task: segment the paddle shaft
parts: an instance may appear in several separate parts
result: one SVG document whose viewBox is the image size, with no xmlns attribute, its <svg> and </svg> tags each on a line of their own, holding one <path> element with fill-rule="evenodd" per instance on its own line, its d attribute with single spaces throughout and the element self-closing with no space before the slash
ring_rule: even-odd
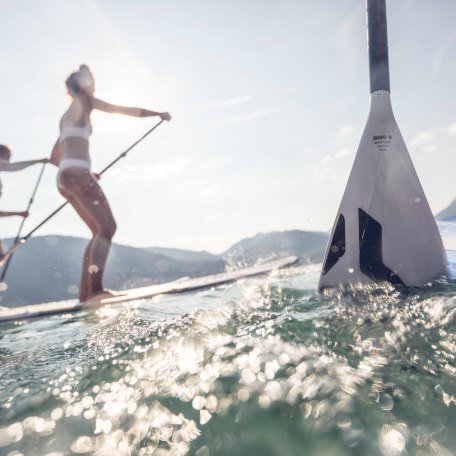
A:
<svg viewBox="0 0 456 456">
<path fill-rule="evenodd" d="M 130 150 L 132 149 L 139 143 L 143 140 L 151 133 L 160 125 L 164 122 L 164 119 L 162 119 L 153 127 L 149 130 L 139 139 L 134 143 L 126 150 L 110 163 L 102 170 L 101 170 L 99 174 L 102 175 L 116 163 L 121 159 L 125 157 Z"/>
<path fill-rule="evenodd" d="M 389 63 L 388 50 L 387 25 L 386 10 L 386 4 L 385 0 L 366 0 L 367 16 L 368 40 L 370 78 L 370 93 L 382 90 L 390 92 Z"/>
<path fill-rule="evenodd" d="M 43 175 L 46 164 L 47 163 L 43 163 L 40 173 L 28 204 L 26 211 L 28 212 L 32 205 L 35 196 Z M 6 275 L 13 256 L 13 252 L 9 255 L 0 275 L 0 281 L 3 281 Z M 17 244 L 20 238 L 21 233 L 25 222 L 25 216 L 22 220 L 17 234 L 13 245 Z"/>
<path fill-rule="evenodd" d="M 164 118 L 153 127 L 149 130 L 140 138 L 123 152 L 115 159 L 99 172 L 100 176 L 103 174 L 121 159 L 125 157 L 135 146 L 143 140 L 151 133 L 160 125 L 164 122 Z M 68 201 L 66 201 L 52 212 L 52 213 L 36 226 L 28 233 L 17 242 L 13 245 L 12 249 L 23 243 L 29 239 L 34 233 L 48 221 L 64 208 L 68 203 Z"/>
</svg>

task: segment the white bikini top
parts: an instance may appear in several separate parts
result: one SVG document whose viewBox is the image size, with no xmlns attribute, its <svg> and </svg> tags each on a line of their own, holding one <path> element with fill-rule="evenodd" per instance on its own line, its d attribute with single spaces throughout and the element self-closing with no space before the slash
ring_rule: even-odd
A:
<svg viewBox="0 0 456 456">
<path fill-rule="evenodd" d="M 63 115 L 60 124 L 60 132 L 59 143 L 70 137 L 77 137 L 89 140 L 88 139 L 92 133 L 92 127 L 90 121 L 83 126 L 75 126 L 72 118 L 71 120 L 68 112 Z"/>
</svg>

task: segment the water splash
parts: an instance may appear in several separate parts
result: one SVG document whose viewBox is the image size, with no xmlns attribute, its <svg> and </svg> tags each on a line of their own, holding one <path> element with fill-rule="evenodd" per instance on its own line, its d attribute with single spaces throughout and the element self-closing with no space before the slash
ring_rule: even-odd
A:
<svg viewBox="0 0 456 456">
<path fill-rule="evenodd" d="M 307 266 L 292 274 L 286 273 L 269 280 L 260 279 L 200 293 L 158 299 L 78 317 L 60 317 L 18 325 L 5 326 L 0 332 L 0 449 L 7 454 L 77 454 L 162 455 L 258 454 L 273 455 L 316 454 L 376 454 L 380 455 L 419 454 L 453 454 L 456 438 L 450 431 L 456 422 L 456 338 L 455 333 L 456 295 L 450 285 L 440 284 L 406 296 L 391 288 L 364 288 L 326 297 L 314 294 L 319 266 Z"/>
</svg>

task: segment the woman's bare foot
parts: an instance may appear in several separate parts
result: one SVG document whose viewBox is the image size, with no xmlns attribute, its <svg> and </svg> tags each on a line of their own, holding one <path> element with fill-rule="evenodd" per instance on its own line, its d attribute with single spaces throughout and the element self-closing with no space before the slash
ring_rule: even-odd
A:
<svg viewBox="0 0 456 456">
<path fill-rule="evenodd" d="M 101 291 L 89 293 L 85 298 L 84 301 L 101 301 L 105 299 L 113 298 L 125 295 L 125 293 L 115 291 L 107 289 L 104 289 Z"/>
</svg>

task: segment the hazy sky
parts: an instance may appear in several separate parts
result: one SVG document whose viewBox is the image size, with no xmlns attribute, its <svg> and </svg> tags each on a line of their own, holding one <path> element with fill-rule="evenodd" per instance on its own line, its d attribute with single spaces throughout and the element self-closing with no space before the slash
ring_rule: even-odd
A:
<svg viewBox="0 0 456 456">
<path fill-rule="evenodd" d="M 327 230 L 332 226 L 368 113 L 369 89 L 364 0 L 128 0 L 0 0 L 0 142 L 13 145 L 15 161 L 48 156 L 58 134 L 58 122 L 68 103 L 63 80 L 81 63 L 87 63 L 95 73 L 97 97 L 116 103 L 171 112 L 174 121 L 161 127 L 101 179 L 119 226 L 114 241 L 135 246 L 170 246 L 221 252 L 241 238 L 265 231 L 290 229 Z M 395 114 L 433 211 L 438 212 L 455 198 L 456 106 L 453 86 L 456 80 L 456 2 L 452 0 L 388 0 L 388 13 L 392 99 Z M 94 112 L 91 151 L 94 171 L 101 168 L 152 126 L 156 119 L 140 119 Z M 40 165 L 18 173 L 2 173 L 4 192 L 0 205 L 3 210 L 24 210 L 39 173 Z M 49 164 L 24 231 L 30 230 L 63 201 L 55 186 L 56 169 Z M 89 231 L 69 206 L 36 234 L 62 234 L 89 237 Z M 1 219 L 1 237 L 15 236 L 20 219 Z"/>
</svg>

